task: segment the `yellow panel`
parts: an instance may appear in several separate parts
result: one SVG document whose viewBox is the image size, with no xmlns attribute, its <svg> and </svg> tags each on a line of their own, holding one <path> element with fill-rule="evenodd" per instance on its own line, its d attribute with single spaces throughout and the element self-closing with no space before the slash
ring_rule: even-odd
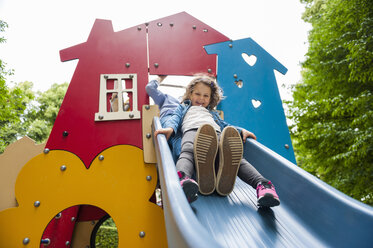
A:
<svg viewBox="0 0 373 248">
<path fill-rule="evenodd" d="M 127 145 L 121 145 L 112 147 L 102 152 L 99 156 L 95 158 L 90 168 L 87 170 L 79 158 L 70 152 L 57 150 L 36 156 L 25 165 L 17 178 L 15 192 L 20 207 L 8 209 L 0 212 L 0 247 L 21 247 L 24 238 L 30 238 L 27 247 L 39 247 L 42 234 L 49 221 L 59 212 L 69 207 L 82 204 L 94 205 L 106 211 L 114 220 L 118 229 L 119 247 L 167 247 L 166 235 L 162 208 L 148 201 L 153 193 L 157 182 L 157 172 L 154 164 L 145 164 L 143 160 L 143 153 L 141 149 Z M 40 201 L 40 207 L 34 207 L 34 201 Z M 145 237 L 138 236 L 141 231 L 145 232 Z M 66 166 L 66 170 L 61 170 L 62 165 Z M 103 160 L 98 159 L 102 154 Z"/>
</svg>

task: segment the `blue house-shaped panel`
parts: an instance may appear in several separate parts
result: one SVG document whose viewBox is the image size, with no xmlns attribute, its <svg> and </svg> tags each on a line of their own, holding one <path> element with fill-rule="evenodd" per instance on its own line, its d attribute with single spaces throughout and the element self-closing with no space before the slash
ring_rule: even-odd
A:
<svg viewBox="0 0 373 248">
<path fill-rule="evenodd" d="M 240 40 L 223 42 L 205 46 L 205 49 L 208 54 L 217 54 L 218 58 L 218 72 L 217 76 L 219 84 L 224 92 L 225 99 L 219 104 L 218 109 L 224 111 L 225 120 L 230 123 L 240 126 L 255 133 L 259 142 L 281 155 L 290 161 L 296 163 L 293 149 L 281 99 L 277 85 L 274 70 L 276 70 L 283 74 L 287 72 L 286 68 L 254 41 L 250 38 Z"/>
</svg>

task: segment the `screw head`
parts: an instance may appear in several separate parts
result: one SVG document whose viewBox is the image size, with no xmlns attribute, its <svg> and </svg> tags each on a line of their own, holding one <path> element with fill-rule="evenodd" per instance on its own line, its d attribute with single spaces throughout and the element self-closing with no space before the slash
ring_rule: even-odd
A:
<svg viewBox="0 0 373 248">
<path fill-rule="evenodd" d="M 70 244 L 70 241 L 66 241 L 65 244 L 67 246 L 71 245 Z"/>
<path fill-rule="evenodd" d="M 209 68 L 207 71 L 209 72 L 207 73 L 211 73 L 212 71 L 213 70 Z"/>
<path fill-rule="evenodd" d="M 23 244 L 26 245 L 30 242 L 30 239 L 26 237 L 26 238 L 23 239 Z"/>
<path fill-rule="evenodd" d="M 193 27 L 194 31 L 196 29 L 196 25 L 193 25 L 192 29 Z"/>
<path fill-rule="evenodd" d="M 158 68 L 159 66 L 159 64 L 158 63 L 154 63 L 154 67 Z"/>
<path fill-rule="evenodd" d="M 151 181 L 152 179 L 152 178 L 149 174 L 146 178 L 147 181 Z"/>
<path fill-rule="evenodd" d="M 148 106 L 147 104 L 145 107 L 146 110 L 149 110 L 150 108 L 149 104 Z"/>
<path fill-rule="evenodd" d="M 289 149 L 289 145 L 287 144 L 286 144 L 283 146 L 287 149 Z"/>
<path fill-rule="evenodd" d="M 99 115 L 98 117 L 100 120 L 104 119 L 104 116 L 103 115 Z"/>
<path fill-rule="evenodd" d="M 66 137 L 70 134 L 66 131 L 63 131 L 63 136 Z"/>
<path fill-rule="evenodd" d="M 146 136 L 147 139 L 150 139 L 151 138 L 151 134 L 149 133 L 147 133 Z"/>
<path fill-rule="evenodd" d="M 104 75 L 104 78 L 106 79 L 110 78 L 106 75 Z"/>
<path fill-rule="evenodd" d="M 42 239 L 41 242 L 43 244 L 46 246 L 50 245 L 50 241 L 51 242 L 49 238 L 45 238 L 47 239 Z"/>
<path fill-rule="evenodd" d="M 174 26 L 174 23 L 172 23 L 168 24 L 172 27 Z"/>
<path fill-rule="evenodd" d="M 34 204 L 35 207 L 39 207 L 41 203 L 39 202 L 41 201 L 35 201 Z"/>
<path fill-rule="evenodd" d="M 141 31 L 142 28 L 140 26 L 136 28 L 138 29 L 136 30 Z"/>
<path fill-rule="evenodd" d="M 62 213 L 61 212 L 59 213 L 55 216 L 55 219 L 60 219 L 62 217 Z"/>
<path fill-rule="evenodd" d="M 232 48 L 234 46 L 231 44 L 229 44 L 229 47 Z"/>
<path fill-rule="evenodd" d="M 130 63 L 126 63 L 125 65 L 128 69 L 130 67 Z"/>
<path fill-rule="evenodd" d="M 60 168 L 61 171 L 65 171 L 67 169 L 66 165 L 62 165 Z"/>
<path fill-rule="evenodd" d="M 48 154 L 50 150 L 47 148 L 45 148 L 43 152 L 45 153 L 43 154 Z"/>
<path fill-rule="evenodd" d="M 237 78 L 237 74 L 234 74 L 233 77 L 236 78 Z"/>
<path fill-rule="evenodd" d="M 134 118 L 134 114 L 130 113 L 129 116 L 130 118 Z"/>
<path fill-rule="evenodd" d="M 141 239 L 142 238 L 145 237 L 145 232 L 144 231 L 140 231 L 139 235 Z"/>
<path fill-rule="evenodd" d="M 104 160 L 104 156 L 102 155 L 100 155 L 98 159 L 101 161 Z"/>
<path fill-rule="evenodd" d="M 71 218 L 71 222 L 73 222 L 77 219 L 74 217 L 73 217 Z"/>
</svg>

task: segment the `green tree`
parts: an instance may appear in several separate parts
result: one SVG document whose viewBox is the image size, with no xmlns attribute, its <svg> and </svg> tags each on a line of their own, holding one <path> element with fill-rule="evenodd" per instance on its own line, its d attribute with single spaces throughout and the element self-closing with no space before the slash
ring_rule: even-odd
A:
<svg viewBox="0 0 373 248">
<path fill-rule="evenodd" d="M 288 117 L 293 120 L 292 134 L 297 160 L 300 166 L 334 187 L 351 196 L 368 204 L 373 205 L 373 88 L 373 0 L 300 0 L 307 5 L 303 20 L 312 24 L 312 29 L 309 34 L 309 49 L 305 60 L 302 64 L 302 81 L 293 87 L 293 102 L 289 102 L 289 112 Z"/>
<path fill-rule="evenodd" d="M 6 76 L 13 74 L 12 70 L 6 70 L 6 65 L 0 58 L 0 152 L 2 152 L 6 146 L 16 140 L 18 135 L 18 131 L 21 130 L 21 117 L 24 112 L 26 108 L 27 103 L 33 98 L 33 94 L 24 94 L 22 88 L 18 85 L 13 86 L 15 87 L 9 88 L 6 84 Z M 8 26 L 6 22 L 0 20 L 0 33 L 4 32 Z M 0 43 L 6 42 L 6 39 L 2 36 L 0 36 Z"/>
<path fill-rule="evenodd" d="M 23 82 L 14 84 L 11 88 L 6 85 L 6 77 L 14 73 L 12 70 L 6 70 L 6 65 L 0 58 L 0 153 L 2 153 L 7 145 L 26 135 L 33 139 L 38 143 L 45 142 L 48 137 L 57 115 L 69 83 L 59 84 L 53 84 L 51 88 L 44 92 L 40 92 L 34 93 L 32 82 Z M 6 22 L 0 20 L 0 33 L 4 32 L 8 26 Z M 6 39 L 0 34 L 0 43 L 6 42 Z"/>
<path fill-rule="evenodd" d="M 45 142 L 48 138 L 56 118 L 65 95 L 68 87 L 68 83 L 64 83 L 62 84 L 53 84 L 50 89 L 44 92 L 38 92 L 37 94 L 36 103 L 30 105 L 24 119 L 24 126 L 25 128 L 24 133 L 28 136 L 33 139 L 38 143 Z"/>
</svg>

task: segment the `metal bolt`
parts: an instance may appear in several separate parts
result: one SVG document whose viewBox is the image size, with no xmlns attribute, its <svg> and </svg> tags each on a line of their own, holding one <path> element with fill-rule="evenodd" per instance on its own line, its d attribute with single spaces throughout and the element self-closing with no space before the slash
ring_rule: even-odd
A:
<svg viewBox="0 0 373 248">
<path fill-rule="evenodd" d="M 130 63 L 126 63 L 125 65 L 128 69 L 130 67 Z"/>
<path fill-rule="evenodd" d="M 168 24 L 172 27 L 174 26 L 174 23 L 172 23 Z"/>
<path fill-rule="evenodd" d="M 55 219 L 60 219 L 62 217 L 62 213 L 58 213 L 55 217 Z"/>
<path fill-rule="evenodd" d="M 50 150 L 47 148 L 44 149 L 44 154 L 48 154 Z"/>
<path fill-rule="evenodd" d="M 145 232 L 143 231 L 142 230 L 139 234 L 139 235 L 141 238 L 145 237 Z"/>
<path fill-rule="evenodd" d="M 63 131 L 63 136 L 66 137 L 70 134 L 66 131 Z"/>
<path fill-rule="evenodd" d="M 149 104 L 148 106 L 147 104 L 145 107 L 146 110 L 149 110 L 150 108 Z"/>
<path fill-rule="evenodd" d="M 147 181 L 151 181 L 152 178 L 149 174 L 146 178 Z"/>
<path fill-rule="evenodd" d="M 151 134 L 149 133 L 147 133 L 146 136 L 147 139 L 150 139 L 151 138 Z"/>
<path fill-rule="evenodd" d="M 154 65 L 157 69 L 159 66 L 159 64 L 158 63 L 154 63 Z"/>
<path fill-rule="evenodd" d="M 237 74 L 232 75 L 235 77 L 233 78 L 237 78 Z"/>
<path fill-rule="evenodd" d="M 34 204 L 35 207 L 39 207 L 41 203 L 39 202 L 41 201 L 35 201 Z"/>
<path fill-rule="evenodd" d="M 70 241 L 66 241 L 65 244 L 67 246 L 71 245 L 70 244 Z"/>
<path fill-rule="evenodd" d="M 211 73 L 212 71 L 213 70 L 209 68 L 207 71 L 209 72 L 207 73 Z"/>
<path fill-rule="evenodd" d="M 51 242 L 49 238 L 45 238 L 47 239 L 42 239 L 41 242 L 41 244 L 45 244 L 43 245 L 48 246 L 50 243 Z"/>
<path fill-rule="evenodd" d="M 106 79 L 110 78 L 106 75 L 104 75 L 104 78 Z"/>
<path fill-rule="evenodd" d="M 104 156 L 102 155 L 100 155 L 98 159 L 101 161 L 104 160 Z"/>
<path fill-rule="evenodd" d="M 289 149 L 289 145 L 287 144 L 286 144 L 283 146 L 287 149 Z"/>
<path fill-rule="evenodd" d="M 134 114 L 132 113 L 130 113 L 129 116 L 130 118 L 134 118 Z"/>
<path fill-rule="evenodd" d="M 61 171 L 65 171 L 67 167 L 65 166 L 67 165 L 62 165 L 60 168 Z"/>
<path fill-rule="evenodd" d="M 231 44 L 229 44 L 229 47 L 232 48 L 234 46 Z"/>
<path fill-rule="evenodd" d="M 140 26 L 136 28 L 139 30 L 140 32 L 142 28 Z"/>
<path fill-rule="evenodd" d="M 30 242 L 30 239 L 26 237 L 26 238 L 23 239 L 23 244 L 26 245 Z"/>
<path fill-rule="evenodd" d="M 130 80 L 131 79 L 134 78 L 134 75 L 130 74 L 132 75 L 129 75 Z"/>
<path fill-rule="evenodd" d="M 193 29 L 195 30 L 196 29 L 196 25 L 193 25 Z"/>
<path fill-rule="evenodd" d="M 158 21 L 157 26 L 161 27 L 162 25 L 163 24 L 159 22 Z"/>
<path fill-rule="evenodd" d="M 98 117 L 100 120 L 104 119 L 104 116 L 103 115 L 99 115 Z"/>
<path fill-rule="evenodd" d="M 204 30 L 203 28 L 203 32 L 207 33 L 208 31 L 209 30 L 205 28 Z"/>
<path fill-rule="evenodd" d="M 73 222 L 77 219 L 74 217 L 73 217 L 71 218 L 71 222 Z"/>
</svg>

